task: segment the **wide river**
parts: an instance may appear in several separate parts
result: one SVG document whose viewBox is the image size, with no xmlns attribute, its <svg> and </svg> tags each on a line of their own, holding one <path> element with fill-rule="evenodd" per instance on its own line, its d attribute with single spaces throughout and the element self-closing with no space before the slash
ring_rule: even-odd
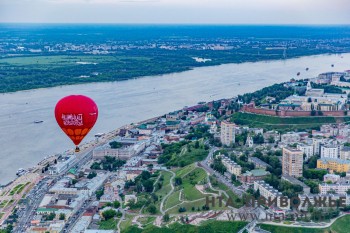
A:
<svg viewBox="0 0 350 233">
<path fill-rule="evenodd" d="M 73 145 L 57 125 L 53 114 L 55 105 L 60 98 L 72 94 L 82 94 L 93 98 L 99 107 L 99 118 L 95 126 L 88 136 L 84 141 L 93 140 L 95 132 L 107 132 L 126 124 L 143 120 L 169 112 L 187 106 L 193 105 L 200 101 L 207 101 L 231 97 L 248 92 L 254 91 L 268 85 L 297 78 L 296 73 L 301 72 L 300 78 L 311 78 L 322 72 L 333 71 L 343 71 L 350 68 L 350 54 L 341 55 L 326 55 L 303 57 L 294 59 L 264 62 L 233 64 L 199 68 L 189 71 L 158 76 L 147 77 L 125 81 L 66 86 L 18 92 L 0 95 L 0 147 L 1 151 L 0 176 L 0 184 L 4 184 L 13 179 L 18 168 L 27 168 L 36 164 L 46 156 L 73 148 Z M 42 124 L 33 124 L 34 120 L 44 120 Z M 309 67 L 309 71 L 305 71 L 305 67 Z M 334 64 L 333 69 L 330 64 Z"/>
</svg>

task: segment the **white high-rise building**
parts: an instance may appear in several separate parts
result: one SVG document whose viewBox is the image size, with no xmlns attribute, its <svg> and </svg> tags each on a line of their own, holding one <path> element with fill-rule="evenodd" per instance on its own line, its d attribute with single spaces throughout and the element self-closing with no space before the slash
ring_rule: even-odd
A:
<svg viewBox="0 0 350 233">
<path fill-rule="evenodd" d="M 313 145 L 303 144 L 305 143 L 301 143 L 297 145 L 297 149 L 302 151 L 306 156 L 305 160 L 307 160 L 314 155 L 314 147 Z"/>
<path fill-rule="evenodd" d="M 233 143 L 235 142 L 235 125 L 236 124 L 225 121 L 222 121 L 221 124 L 221 143 L 228 146 Z"/>
<path fill-rule="evenodd" d="M 350 160 L 350 147 L 343 147 L 340 151 L 340 159 L 345 160 Z"/>
<path fill-rule="evenodd" d="M 316 155 L 320 155 L 320 149 L 321 145 L 325 142 L 325 139 L 323 138 L 316 137 L 312 138 L 312 141 L 314 149 L 314 154 Z"/>
<path fill-rule="evenodd" d="M 339 146 L 337 145 L 333 145 L 329 144 L 331 145 L 323 145 L 321 146 L 321 150 L 320 157 L 323 158 L 332 158 L 336 159 L 339 158 Z"/>
</svg>

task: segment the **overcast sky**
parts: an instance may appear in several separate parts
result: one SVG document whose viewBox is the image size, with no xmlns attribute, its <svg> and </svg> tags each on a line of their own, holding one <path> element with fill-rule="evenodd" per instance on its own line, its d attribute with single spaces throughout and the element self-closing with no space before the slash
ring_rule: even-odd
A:
<svg viewBox="0 0 350 233">
<path fill-rule="evenodd" d="M 54 23 L 123 23 L 194 24 L 350 24 L 350 0 L 0 0 L 0 22 Z"/>
</svg>

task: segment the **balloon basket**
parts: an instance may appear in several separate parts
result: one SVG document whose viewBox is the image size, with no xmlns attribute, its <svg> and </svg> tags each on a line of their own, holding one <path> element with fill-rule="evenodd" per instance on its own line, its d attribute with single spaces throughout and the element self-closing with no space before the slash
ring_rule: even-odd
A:
<svg viewBox="0 0 350 233">
<path fill-rule="evenodd" d="M 78 146 L 75 148 L 75 152 L 80 152 L 80 148 Z"/>
</svg>

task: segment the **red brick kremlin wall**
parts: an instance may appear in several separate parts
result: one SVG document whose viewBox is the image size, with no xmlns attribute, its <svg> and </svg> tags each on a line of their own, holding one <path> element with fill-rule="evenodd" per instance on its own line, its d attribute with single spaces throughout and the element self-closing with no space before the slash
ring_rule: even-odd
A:
<svg viewBox="0 0 350 233">
<path fill-rule="evenodd" d="M 303 111 L 283 110 L 273 110 L 260 108 L 256 108 L 254 104 L 252 102 L 251 104 L 245 105 L 243 107 L 242 111 L 245 112 L 253 113 L 257 114 L 274 116 L 287 117 L 296 117 L 311 116 L 311 111 Z M 345 115 L 344 111 L 322 111 L 324 117 L 325 116 L 345 116 Z M 317 115 L 317 110 L 316 113 Z"/>
</svg>

